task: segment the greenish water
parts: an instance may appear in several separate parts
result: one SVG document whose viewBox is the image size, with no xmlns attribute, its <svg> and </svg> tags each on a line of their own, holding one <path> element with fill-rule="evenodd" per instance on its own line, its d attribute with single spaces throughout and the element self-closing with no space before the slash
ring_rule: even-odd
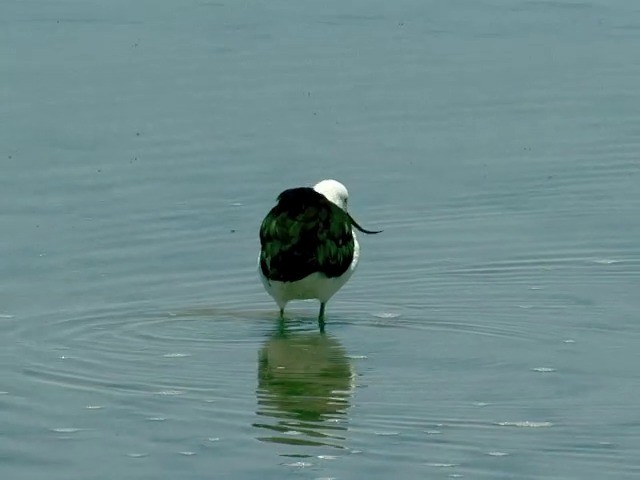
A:
<svg viewBox="0 0 640 480">
<path fill-rule="evenodd" d="M 0 11 L 0 477 L 9 479 L 116 478 L 338 478 L 632 479 L 640 475 L 640 425 L 636 398 L 640 393 L 640 252 L 640 116 L 640 8 L 632 1 L 565 1 L 235 2 L 71 2 L 2 1 Z M 336 177 L 350 190 L 350 210 L 361 224 L 385 233 L 361 239 L 361 265 L 349 283 L 328 305 L 326 336 L 316 330 L 317 303 L 293 303 L 285 331 L 278 330 L 276 306 L 262 289 L 256 270 L 258 225 L 281 189 Z"/>
</svg>

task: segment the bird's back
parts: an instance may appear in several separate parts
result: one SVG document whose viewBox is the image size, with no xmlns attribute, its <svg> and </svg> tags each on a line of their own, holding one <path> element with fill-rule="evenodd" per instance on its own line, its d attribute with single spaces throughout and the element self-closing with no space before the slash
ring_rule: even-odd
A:
<svg viewBox="0 0 640 480">
<path fill-rule="evenodd" d="M 315 272 L 319 272 L 330 278 L 341 276 L 349 267 L 354 256 L 354 238 L 349 216 L 345 211 L 311 188 L 302 187 L 286 190 L 279 195 L 278 202 L 267 215 L 261 224 L 260 231 L 261 250 L 260 257 L 260 268 L 263 275 L 270 280 L 289 282 L 299 280 Z"/>
</svg>

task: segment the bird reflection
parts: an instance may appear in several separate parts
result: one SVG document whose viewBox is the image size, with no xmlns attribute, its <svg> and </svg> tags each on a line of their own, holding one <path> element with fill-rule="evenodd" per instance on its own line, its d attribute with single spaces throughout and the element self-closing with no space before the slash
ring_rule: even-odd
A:
<svg viewBox="0 0 640 480">
<path fill-rule="evenodd" d="M 352 368 L 344 349 L 334 337 L 320 332 L 288 332 L 282 323 L 278 331 L 267 340 L 259 353 L 257 398 L 258 402 L 257 415 L 263 417 L 265 423 L 254 423 L 255 427 L 269 431 L 270 435 L 257 437 L 262 441 L 293 445 L 344 447 L 347 413 L 352 392 Z"/>
</svg>

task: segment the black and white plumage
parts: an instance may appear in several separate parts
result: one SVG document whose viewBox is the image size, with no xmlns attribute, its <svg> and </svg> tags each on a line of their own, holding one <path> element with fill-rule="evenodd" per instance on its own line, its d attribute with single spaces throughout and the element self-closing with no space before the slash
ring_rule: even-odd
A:
<svg viewBox="0 0 640 480">
<path fill-rule="evenodd" d="M 348 193 L 344 185 L 334 180 L 324 180 L 312 187 L 303 187 L 286 190 L 278 196 L 277 203 L 265 217 L 260 228 L 261 249 L 259 259 L 259 274 L 266 290 L 278 304 L 282 316 L 286 305 L 290 300 L 305 299 L 318 299 L 321 303 L 319 317 L 321 328 L 324 322 L 324 312 L 326 303 L 349 279 L 357 266 L 359 258 L 359 246 L 354 228 L 366 233 L 380 233 L 362 229 L 347 211 Z"/>
</svg>

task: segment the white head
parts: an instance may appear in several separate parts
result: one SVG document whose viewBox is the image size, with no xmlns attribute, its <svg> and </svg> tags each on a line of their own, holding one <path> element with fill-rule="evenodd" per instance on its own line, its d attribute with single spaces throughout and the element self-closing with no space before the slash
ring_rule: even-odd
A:
<svg viewBox="0 0 640 480">
<path fill-rule="evenodd" d="M 325 196 L 327 199 L 341 208 L 345 211 L 347 211 L 348 201 L 348 192 L 345 186 L 341 183 L 335 180 L 327 179 L 318 183 L 313 187 L 315 191 Z"/>
</svg>

